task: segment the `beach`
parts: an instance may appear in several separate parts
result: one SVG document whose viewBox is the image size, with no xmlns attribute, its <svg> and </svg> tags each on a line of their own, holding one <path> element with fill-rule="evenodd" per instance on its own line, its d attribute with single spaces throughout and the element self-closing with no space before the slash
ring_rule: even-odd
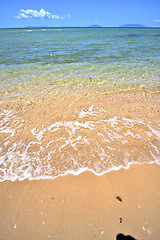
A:
<svg viewBox="0 0 160 240">
<path fill-rule="evenodd" d="M 31 180 L 38 179 L 53 179 L 59 176 L 67 175 L 69 173 L 76 174 L 88 170 L 92 170 L 96 175 L 101 175 L 112 170 L 123 167 L 127 168 L 134 163 L 159 163 L 159 120 L 160 112 L 159 108 L 160 104 L 159 93 L 154 93 L 136 92 L 108 94 L 101 92 L 89 92 L 88 90 L 87 94 L 82 93 L 74 94 L 70 92 L 65 94 L 55 95 L 54 92 L 47 95 L 34 98 L 25 99 L 8 99 L 1 104 L 2 113 L 1 116 L 1 142 L 3 147 L 1 151 L 2 160 L 1 171 L 1 181 L 10 180 L 24 180 L 27 178 Z"/>
<path fill-rule="evenodd" d="M 160 178 L 159 173 L 160 167 L 156 164 L 149 165 L 144 164 L 142 165 L 132 165 L 129 170 L 122 169 L 118 171 L 113 171 L 102 176 L 97 176 L 90 172 L 86 172 L 78 176 L 69 175 L 52 180 L 24 181 L 9 182 L 9 181 L 0 184 L 0 192 L 1 196 L 0 205 L 0 225 L 1 239 L 5 240 L 16 239 L 58 239 L 116 239 L 116 234 L 121 233 L 132 236 L 137 239 L 150 239 L 155 240 L 159 238 L 159 231 L 160 211 L 159 207 L 160 201 L 160 194 L 159 190 L 160 184 Z"/>
<path fill-rule="evenodd" d="M 145 28 L 138 29 L 102 28 L 50 28 L 40 29 L 0 29 L 1 44 L 0 53 L 0 194 L 0 239 L 5 240 L 38 240 L 45 239 L 66 240 L 115 239 L 118 234 L 130 235 L 136 239 L 143 240 L 149 239 L 157 240 L 160 232 L 159 228 L 160 214 L 160 178 L 159 174 L 160 166 L 160 96 L 159 73 L 159 29 Z"/>
<path fill-rule="evenodd" d="M 160 179 L 159 174 L 160 166 L 153 162 L 147 160 L 154 156 L 150 154 L 151 149 L 147 143 L 147 139 L 139 139 L 130 138 L 128 151 L 132 151 L 135 147 L 137 142 L 139 151 L 134 154 L 134 161 L 137 161 L 141 150 L 145 155 L 144 159 L 136 163 L 118 162 L 117 168 L 114 166 L 105 171 L 97 172 L 93 170 L 92 166 L 85 168 L 81 168 L 80 171 L 73 170 L 63 172 L 63 166 L 59 176 L 56 176 L 42 171 L 40 175 L 33 172 L 35 165 L 32 170 L 32 176 L 26 168 L 22 176 L 16 170 L 15 166 L 10 165 L 10 172 L 5 172 L 13 182 L 7 180 L 0 183 L 0 193 L 1 197 L 0 208 L 0 225 L 1 239 L 5 240 L 14 239 L 68 239 L 116 239 L 117 234 L 121 233 L 132 236 L 136 239 L 158 239 L 160 214 L 159 206 L 160 202 Z M 53 101 L 52 97 L 42 101 L 42 98 L 31 99 L 30 101 L 22 99 L 15 99 L 15 101 L 7 101 L 2 106 L 16 112 L 16 116 L 23 116 L 25 123 L 19 138 L 23 141 L 31 137 L 31 129 L 34 128 L 34 123 L 39 128 L 50 119 L 53 115 L 56 122 L 63 120 L 65 122 L 73 120 L 73 110 L 79 113 L 78 109 L 83 109 L 83 114 L 88 118 L 93 112 L 87 110 L 92 106 L 102 108 L 107 112 L 110 111 L 110 117 L 117 116 L 119 120 L 122 116 L 129 119 L 139 119 L 144 122 L 147 120 L 151 123 L 159 120 L 159 94 L 149 94 L 143 93 L 99 94 L 90 94 L 88 99 L 86 94 L 67 95 L 58 97 Z M 121 150 L 113 157 L 121 158 L 120 153 L 123 154 L 123 145 L 116 143 Z M 159 144 L 156 133 L 150 139 L 155 145 Z M 65 152 L 70 152 L 74 156 L 75 152 L 70 145 Z M 146 126 L 141 129 L 140 123 L 136 124 L 140 127 L 139 134 L 144 130 L 147 131 Z M 96 137 L 93 131 L 92 137 L 96 142 Z M 97 121 L 97 114 L 91 117 Z M 83 152 L 83 144 L 79 151 Z M 36 146 L 32 149 L 32 153 L 36 150 Z M 88 149 L 88 158 L 90 160 L 90 153 Z M 17 103 L 21 101 L 21 108 Z M 50 141 L 45 137 L 45 142 Z M 128 128 L 132 131 L 133 126 Z M 21 181 L 14 179 L 18 177 Z M 154 154 L 158 155 L 154 149 Z M 15 142 L 14 135 L 12 140 Z M 71 164 L 68 164 L 68 170 Z M 64 131 L 60 133 L 64 135 Z"/>
</svg>

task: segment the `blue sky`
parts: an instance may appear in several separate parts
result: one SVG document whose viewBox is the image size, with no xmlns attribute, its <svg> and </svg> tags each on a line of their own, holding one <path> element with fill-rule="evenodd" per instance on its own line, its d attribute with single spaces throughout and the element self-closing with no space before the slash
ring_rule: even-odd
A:
<svg viewBox="0 0 160 240">
<path fill-rule="evenodd" d="M 160 0 L 78 0 L 80 1 L 74 0 L 0 0 L 0 27 L 15 27 L 38 26 L 48 26 L 52 27 L 67 26 L 82 26 L 89 26 L 93 24 L 97 24 L 106 27 L 117 27 L 124 24 L 135 23 L 141 24 L 150 27 L 160 27 Z"/>
</svg>

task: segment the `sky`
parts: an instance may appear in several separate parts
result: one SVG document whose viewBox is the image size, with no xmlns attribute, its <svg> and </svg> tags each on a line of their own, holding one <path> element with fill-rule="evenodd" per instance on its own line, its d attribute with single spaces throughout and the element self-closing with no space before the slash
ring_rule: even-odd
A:
<svg viewBox="0 0 160 240">
<path fill-rule="evenodd" d="M 148 27 L 160 27 L 160 0 L 78 0 L 12 0 L 0 0 L 0 28 L 20 27 L 35 26 L 41 26 L 56 27 L 67 26 L 74 27 L 78 26 L 81 27 L 90 26 L 94 24 L 103 26 L 104 27 L 118 27 L 125 24 L 140 24 L 144 25 Z"/>
</svg>

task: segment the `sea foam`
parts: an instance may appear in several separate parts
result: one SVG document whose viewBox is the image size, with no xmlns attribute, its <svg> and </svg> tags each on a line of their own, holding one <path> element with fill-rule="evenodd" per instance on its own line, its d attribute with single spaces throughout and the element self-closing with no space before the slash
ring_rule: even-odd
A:
<svg viewBox="0 0 160 240">
<path fill-rule="evenodd" d="M 25 122 L 21 117 L 17 117 L 13 111 L 5 111 L 0 114 L 0 133 L 2 141 L 0 148 L 0 181 L 11 180 L 11 181 L 29 179 L 53 179 L 59 176 L 63 176 L 69 174 L 78 175 L 86 171 L 90 171 L 99 176 L 104 174 L 110 171 L 117 170 L 121 168 L 128 168 L 132 164 L 155 163 L 160 164 L 160 129 L 159 122 L 151 124 L 151 122 L 138 119 L 114 116 L 111 117 L 106 110 L 92 106 L 88 109 L 81 109 L 76 120 L 74 118 L 68 121 L 55 121 L 52 117 L 52 122 L 45 123 L 40 128 L 36 127 L 28 126 L 27 138 L 21 132 L 24 128 Z"/>
</svg>

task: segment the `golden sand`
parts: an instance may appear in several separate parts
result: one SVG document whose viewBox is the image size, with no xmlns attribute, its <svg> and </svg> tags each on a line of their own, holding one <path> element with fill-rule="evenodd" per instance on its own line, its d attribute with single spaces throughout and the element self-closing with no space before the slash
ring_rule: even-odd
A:
<svg viewBox="0 0 160 240">
<path fill-rule="evenodd" d="M 1 133 L 1 142 L 3 147 L 0 154 L 6 157 L 5 163 L 1 167 L 4 175 L 3 180 L 12 179 L 12 175 L 16 174 L 17 168 L 21 169 L 20 179 L 25 179 L 24 172 L 31 164 L 32 172 L 27 177 L 36 177 L 38 166 L 41 165 L 42 171 L 39 176 L 48 171 L 51 178 L 64 173 L 68 170 L 72 170 L 77 171 L 81 168 L 89 168 L 98 173 L 107 171 L 113 167 L 118 167 L 121 165 L 127 167 L 129 162 L 155 162 L 159 157 L 159 143 L 160 98 L 160 94 L 138 93 L 119 93 L 121 94 L 90 93 L 86 94 L 82 93 L 76 94 L 70 93 L 54 95 L 54 93 L 35 98 L 32 97 L 19 99 L 19 98 L 7 100 L 1 103 L 2 112 L 8 110 L 2 117 L 4 122 Z M 12 172 L 9 178 L 5 178 L 6 168 L 10 169 L 8 173 Z"/>
<path fill-rule="evenodd" d="M 134 164 L 127 170 L 112 171 L 102 176 L 97 176 L 92 173 L 86 172 L 76 176 L 69 175 L 50 180 L 28 180 L 11 182 L 7 181 L 0 183 L 0 239 L 5 240 L 26 240 L 31 239 L 36 240 L 53 239 L 57 240 L 66 239 L 64 240 L 116 239 L 116 234 L 121 233 L 131 235 L 135 238 L 141 240 L 151 239 L 155 240 L 159 239 L 160 205 L 160 166 L 156 164 Z M 87 110 L 92 106 L 104 109 L 107 113 L 108 118 L 116 116 L 119 118 L 138 119 L 151 124 L 156 127 L 155 123 L 159 122 L 160 116 L 160 99 L 159 94 L 140 93 L 100 94 L 81 93 L 77 94 L 61 94 L 55 95 L 51 93 L 37 98 L 19 98 L 3 100 L 1 103 L 1 111 L 8 110 L 12 110 L 16 117 L 23 120 L 20 130 L 11 140 L 16 141 L 20 139 L 27 145 L 34 138 L 31 134 L 31 129 L 40 128 L 44 125 L 53 121 L 53 116 L 55 122 L 62 121 L 74 121 L 82 109 Z M 145 136 L 142 139 L 141 145 L 137 145 L 139 150 L 145 151 L 146 157 L 150 156 L 150 149 L 146 147 Z M 159 139 L 154 134 L 152 140 L 158 150 Z M 50 135 L 46 134 L 44 140 L 49 141 Z M 129 146 L 135 146 L 136 142 L 134 139 Z M 35 151 L 37 146 L 30 149 L 31 153 Z M 66 150 L 73 152 L 71 147 Z M 6 136 L 3 135 L 2 144 Z M 59 136 L 65 133 L 59 132 Z M 143 137 L 145 132 L 141 131 Z M 119 145 L 122 151 L 122 146 Z"/>
<path fill-rule="evenodd" d="M 149 165 L 132 165 L 129 170 L 122 169 L 118 171 L 113 171 L 102 176 L 96 176 L 91 173 L 84 173 L 78 176 L 74 176 L 70 175 L 51 180 L 27 181 L 5 182 L 0 184 L 0 239 L 6 240 L 51 239 L 81 240 L 84 239 L 116 239 L 116 235 L 119 233 L 130 235 L 137 239 L 143 240 L 150 239 L 155 240 L 159 239 L 160 229 L 159 231 L 160 213 L 160 174 L 159 176 L 160 167 L 156 164 Z"/>
</svg>

